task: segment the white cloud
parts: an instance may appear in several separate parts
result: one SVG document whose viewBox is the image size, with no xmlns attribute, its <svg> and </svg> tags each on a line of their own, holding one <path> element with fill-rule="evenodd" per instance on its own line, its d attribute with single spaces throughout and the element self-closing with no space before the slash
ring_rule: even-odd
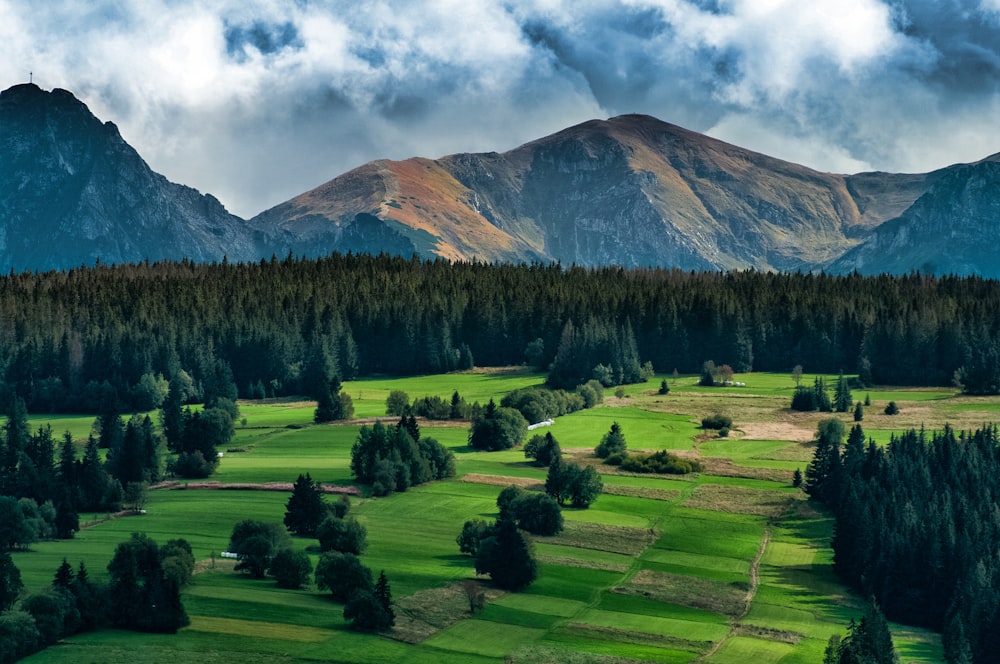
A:
<svg viewBox="0 0 1000 664">
<path fill-rule="evenodd" d="M 114 121 L 153 168 L 176 180 L 216 194 L 234 211 L 247 217 L 371 159 L 506 149 L 589 118 L 638 111 L 826 170 L 924 170 L 1000 150 L 1000 130 L 994 126 L 1000 97 L 1000 0 L 954 0 L 962 11 L 927 0 L 716 0 L 529 0 L 512 4 L 496 0 L 375 0 L 365 3 L 256 0 L 47 1 L 0 0 L 0 82 L 8 85 L 26 80 L 31 70 L 40 86 L 72 89 L 102 119 Z"/>
</svg>

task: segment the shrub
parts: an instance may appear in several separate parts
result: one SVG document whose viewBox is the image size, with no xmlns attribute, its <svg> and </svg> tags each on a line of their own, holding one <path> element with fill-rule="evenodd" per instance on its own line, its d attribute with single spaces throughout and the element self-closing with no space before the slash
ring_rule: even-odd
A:
<svg viewBox="0 0 1000 664">
<path fill-rule="evenodd" d="M 899 409 L 895 401 L 890 401 L 885 408 L 884 411 L 886 415 L 895 415 L 899 413 Z"/>
<path fill-rule="evenodd" d="M 730 432 L 730 428 L 727 426 L 725 426 L 720 429 L 718 434 L 720 438 L 727 438 Z"/>
<path fill-rule="evenodd" d="M 662 450 L 648 455 L 629 455 L 621 464 L 622 469 L 630 472 L 664 474 L 688 474 L 692 472 L 699 472 L 704 469 L 698 460 L 681 458 L 665 450 Z"/>
<path fill-rule="evenodd" d="M 730 428 L 732 425 L 732 419 L 729 417 L 718 413 L 702 418 L 701 423 L 703 429 L 720 430 L 724 428 Z"/>
</svg>

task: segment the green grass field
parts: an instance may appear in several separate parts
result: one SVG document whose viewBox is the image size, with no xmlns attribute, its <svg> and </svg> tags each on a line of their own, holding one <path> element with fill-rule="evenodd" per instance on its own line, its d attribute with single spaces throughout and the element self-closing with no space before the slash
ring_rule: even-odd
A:
<svg viewBox="0 0 1000 664">
<path fill-rule="evenodd" d="M 274 491 L 182 489 L 151 491 L 146 515 L 111 519 L 85 529 L 72 541 L 43 542 L 13 556 L 29 589 L 45 588 L 62 559 L 85 561 L 93 576 L 101 579 L 116 544 L 139 530 L 159 541 L 182 536 L 191 543 L 200 571 L 182 596 L 192 624 L 171 637 L 107 630 L 76 636 L 27 660 L 33 662 L 132 662 L 139 650 L 148 662 L 380 662 L 667 663 L 818 662 L 830 634 L 843 634 L 850 619 L 861 614 L 862 601 L 841 585 L 832 571 L 831 519 L 816 512 L 790 484 L 791 472 L 811 458 L 809 439 L 821 415 L 787 411 L 794 384 L 789 375 L 747 374 L 744 388 L 700 388 L 696 376 L 668 377 L 670 395 L 655 394 L 661 377 L 626 389 L 624 399 L 607 395 L 604 406 L 562 417 L 549 429 L 572 459 L 595 464 L 590 452 L 615 420 L 621 425 L 630 449 L 668 449 L 703 459 L 708 470 L 697 475 L 661 477 L 623 474 L 600 465 L 608 491 L 588 510 L 565 509 L 566 532 L 535 540 L 541 575 L 526 591 L 514 594 L 492 593 L 484 611 L 470 616 L 457 584 L 475 577 L 472 558 L 460 554 L 454 540 L 466 519 L 496 517 L 495 498 L 509 477 L 528 484 L 545 482 L 545 471 L 527 463 L 520 449 L 489 453 L 469 450 L 465 423 L 443 423 L 421 429 L 456 452 L 457 477 L 382 498 L 354 498 L 352 512 L 367 527 L 369 546 L 361 560 L 375 571 L 385 570 L 400 608 L 395 638 L 354 633 L 344 623 L 341 606 L 313 587 L 293 592 L 238 575 L 217 554 L 225 549 L 233 525 L 245 517 L 281 523 L 288 494 Z M 310 402 L 273 400 L 242 403 L 236 436 L 212 479 L 224 483 L 292 482 L 303 471 L 325 484 L 353 485 L 349 455 L 360 424 L 313 426 Z M 518 369 L 353 381 L 345 385 L 360 418 L 384 417 L 385 398 L 391 390 L 449 398 L 455 389 L 468 401 L 499 399 L 510 390 L 542 383 L 542 374 Z M 918 418 L 963 423 L 1000 411 L 1000 401 L 956 396 L 949 390 L 904 390 L 871 390 L 872 405 L 863 424 L 880 443 Z M 939 636 L 896 624 L 893 629 L 902 663 L 942 661 Z M 81 441 L 89 433 L 93 417 L 36 416 L 31 426 L 47 423 Z M 701 418 L 716 411 L 734 417 L 733 434 L 724 440 L 699 428 Z M 900 404 L 901 416 L 886 417 L 878 406 L 891 399 Z M 294 545 L 304 550 L 316 542 L 295 538 Z"/>
</svg>

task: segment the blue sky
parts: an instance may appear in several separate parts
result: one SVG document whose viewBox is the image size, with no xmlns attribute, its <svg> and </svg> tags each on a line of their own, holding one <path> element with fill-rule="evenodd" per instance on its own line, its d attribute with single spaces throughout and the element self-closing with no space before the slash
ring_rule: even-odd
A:
<svg viewBox="0 0 1000 664">
<path fill-rule="evenodd" d="M 555 0 L 509 1 L 129 0 L 0 0 L 0 88 L 26 81 L 31 70 L 39 86 L 70 89 L 103 120 L 111 120 L 154 169 L 177 181 L 217 195 L 235 214 L 250 216 L 375 158 L 436 157 L 459 151 L 502 151 L 584 120 L 642 112 L 728 141 L 823 170 L 848 173 L 864 170 L 923 171 L 1000 152 L 1000 0 Z"/>
</svg>

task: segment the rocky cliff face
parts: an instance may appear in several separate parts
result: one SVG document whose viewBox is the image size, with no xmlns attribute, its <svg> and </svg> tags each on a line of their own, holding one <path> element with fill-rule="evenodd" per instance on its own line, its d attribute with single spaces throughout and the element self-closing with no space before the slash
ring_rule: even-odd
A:
<svg viewBox="0 0 1000 664">
<path fill-rule="evenodd" d="M 977 163 L 955 166 L 944 171 L 931 188 L 898 217 L 886 222 L 872 232 L 863 244 L 853 249 L 832 263 L 828 268 L 833 272 L 857 271 L 862 274 L 905 273 L 914 270 L 935 274 L 977 275 L 1000 279 L 1000 154 Z"/>
<path fill-rule="evenodd" d="M 337 237 L 353 224 L 357 213 L 371 214 L 401 234 L 420 234 L 412 243 L 418 253 L 455 259 L 560 261 L 564 264 L 680 267 L 684 269 L 817 269 L 860 243 L 874 227 L 903 212 L 938 176 L 873 173 L 849 176 L 822 173 L 733 146 L 646 116 L 624 116 L 605 121 L 587 122 L 504 153 L 458 154 L 437 160 L 375 161 L 258 216 L 251 222 L 274 239 L 277 251 L 305 251 L 309 246 L 336 247 Z"/>
<path fill-rule="evenodd" d="M 169 181 L 152 171 L 122 138 L 113 123 L 102 123 L 71 93 L 58 89 L 47 92 L 29 84 L 12 87 L 0 95 L 0 271 L 72 268 L 84 264 L 134 262 L 145 260 L 189 258 L 198 261 L 255 259 L 258 253 L 246 222 L 228 213 L 217 199 Z"/>
</svg>

